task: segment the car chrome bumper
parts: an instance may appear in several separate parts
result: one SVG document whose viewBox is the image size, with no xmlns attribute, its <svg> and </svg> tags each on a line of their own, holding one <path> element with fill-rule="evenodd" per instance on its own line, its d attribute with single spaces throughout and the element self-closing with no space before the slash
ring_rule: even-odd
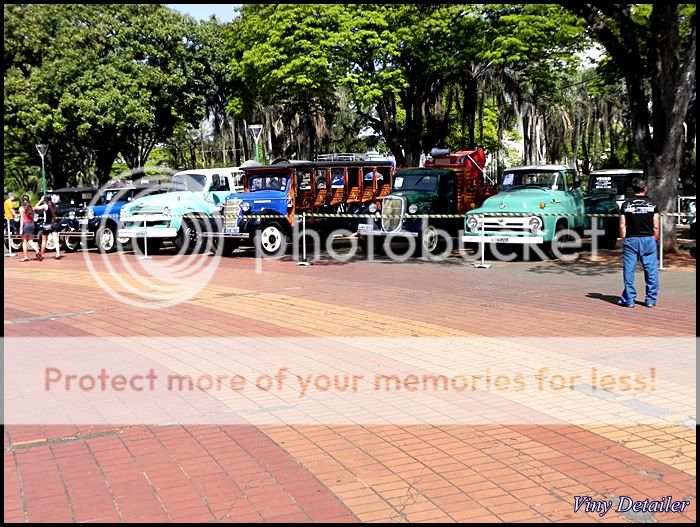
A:
<svg viewBox="0 0 700 527">
<path fill-rule="evenodd" d="M 523 245 L 528 244 L 540 244 L 544 243 L 544 238 L 541 236 L 511 236 L 489 235 L 484 235 L 483 237 L 480 235 L 462 235 L 462 243 L 492 243 L 515 244 L 519 244 Z"/>
<path fill-rule="evenodd" d="M 250 233 L 245 232 L 239 233 L 233 233 L 211 232 L 202 232 L 201 235 L 202 237 L 213 238 L 227 238 L 242 239 L 246 239 L 250 238 Z"/>
<path fill-rule="evenodd" d="M 177 237 L 178 232 L 177 229 L 161 227 L 142 227 L 138 228 L 119 228 L 117 235 L 120 238 L 173 238 Z"/>
<path fill-rule="evenodd" d="M 419 233 L 410 231 L 403 230 L 393 231 L 385 231 L 378 229 L 374 228 L 370 229 L 364 229 L 361 227 L 365 226 L 366 228 L 366 224 L 361 224 L 358 228 L 357 235 L 372 236 L 397 237 L 417 237 Z"/>
</svg>

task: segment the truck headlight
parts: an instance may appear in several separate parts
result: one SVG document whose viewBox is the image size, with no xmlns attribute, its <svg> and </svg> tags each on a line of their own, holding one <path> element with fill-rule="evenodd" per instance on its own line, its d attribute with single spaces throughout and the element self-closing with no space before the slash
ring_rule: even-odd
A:
<svg viewBox="0 0 700 527">
<path fill-rule="evenodd" d="M 240 204 L 240 208 L 243 212 L 247 212 L 251 210 L 251 204 L 248 202 L 243 202 Z"/>
<path fill-rule="evenodd" d="M 95 213 L 93 209 L 88 209 L 87 216 L 87 218 L 91 220 L 95 218 Z"/>
<path fill-rule="evenodd" d="M 541 230 L 542 226 L 542 219 L 538 217 L 531 217 L 529 220 L 529 227 L 531 231 L 532 232 L 536 232 Z"/>
<path fill-rule="evenodd" d="M 171 216 L 171 213 L 169 207 L 168 208 L 167 206 L 163 208 L 162 213 L 165 216 Z"/>
<path fill-rule="evenodd" d="M 131 212 L 128 210 L 122 208 L 119 212 L 120 219 L 131 215 Z"/>
<path fill-rule="evenodd" d="M 413 204 L 408 207 L 408 211 L 410 214 L 414 214 L 418 212 L 418 206 L 415 204 Z"/>
<path fill-rule="evenodd" d="M 369 213 L 375 213 L 378 209 L 377 205 L 375 203 L 371 203 L 368 208 Z"/>
<path fill-rule="evenodd" d="M 478 228 L 478 221 L 476 217 L 474 216 L 469 216 L 466 223 L 469 230 L 473 232 L 477 230 Z"/>
<path fill-rule="evenodd" d="M 75 211 L 70 211 L 68 215 L 68 217 L 70 220 L 74 220 L 76 218 L 76 214 Z"/>
</svg>

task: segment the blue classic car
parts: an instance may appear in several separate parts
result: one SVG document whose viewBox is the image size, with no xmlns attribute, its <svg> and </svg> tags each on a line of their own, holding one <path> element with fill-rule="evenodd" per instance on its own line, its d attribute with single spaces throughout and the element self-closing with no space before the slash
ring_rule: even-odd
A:
<svg viewBox="0 0 700 527">
<path fill-rule="evenodd" d="M 95 246 L 102 252 L 110 252 L 116 249 L 118 245 L 124 246 L 129 242 L 129 238 L 117 237 L 118 233 L 119 217 L 122 207 L 134 200 L 145 196 L 159 194 L 166 191 L 165 187 L 153 185 L 139 185 L 135 186 L 117 186 L 109 188 L 100 194 L 96 203 L 88 206 L 77 212 L 74 221 L 80 224 L 80 228 L 86 236 L 94 240 Z"/>
</svg>

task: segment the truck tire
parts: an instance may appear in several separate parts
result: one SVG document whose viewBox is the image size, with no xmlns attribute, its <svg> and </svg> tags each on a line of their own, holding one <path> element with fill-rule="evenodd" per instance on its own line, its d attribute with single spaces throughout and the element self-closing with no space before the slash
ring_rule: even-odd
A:
<svg viewBox="0 0 700 527">
<path fill-rule="evenodd" d="M 115 229 L 109 225 L 98 228 L 95 234 L 95 244 L 99 252 L 104 253 L 113 252 L 117 246 L 117 241 Z"/>
<path fill-rule="evenodd" d="M 186 254 L 200 252 L 203 245 L 202 240 L 199 234 L 202 230 L 202 224 L 198 220 L 189 218 L 191 219 L 183 219 L 179 230 L 177 236 L 174 240 L 174 244 L 179 254 L 185 252 Z"/>
<path fill-rule="evenodd" d="M 555 227 L 555 230 L 552 241 L 545 243 L 545 252 L 551 259 L 558 259 L 560 253 L 562 252 L 559 244 L 569 241 L 567 236 L 564 231 L 568 228 L 565 220 L 558 220 Z"/>
<path fill-rule="evenodd" d="M 428 226 L 423 232 L 419 238 L 419 243 L 416 247 L 416 255 L 421 256 L 425 253 L 431 254 L 431 255 L 439 253 L 444 249 L 444 241 L 440 237 L 437 230 L 432 226 Z"/>
<path fill-rule="evenodd" d="M 261 229 L 257 231 L 254 242 L 256 250 L 260 254 L 267 257 L 280 256 L 286 253 L 288 243 L 286 234 L 280 224 L 276 220 L 263 225 Z"/>
<path fill-rule="evenodd" d="M 140 255 L 144 255 L 147 248 L 149 256 L 155 255 L 159 252 L 161 248 L 163 243 L 163 239 L 159 238 L 149 238 L 144 245 L 144 238 L 139 238 L 132 240 L 132 243 L 134 254 Z"/>
<path fill-rule="evenodd" d="M 214 252 L 223 256 L 231 256 L 235 250 L 239 247 L 240 241 L 235 239 L 219 238 L 213 238 L 213 248 Z"/>
</svg>

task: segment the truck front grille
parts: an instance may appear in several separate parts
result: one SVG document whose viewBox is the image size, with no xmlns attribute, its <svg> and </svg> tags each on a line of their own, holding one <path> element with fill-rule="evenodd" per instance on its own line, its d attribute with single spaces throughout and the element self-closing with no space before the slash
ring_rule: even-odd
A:
<svg viewBox="0 0 700 527">
<path fill-rule="evenodd" d="M 241 206 L 242 200 L 240 199 L 232 199 L 226 201 L 224 208 L 224 212 L 225 216 L 224 221 L 224 227 L 236 227 L 239 223 L 241 218 L 240 214 L 241 210 L 240 204 Z"/>
<path fill-rule="evenodd" d="M 400 216 L 404 214 L 405 202 L 402 197 L 398 197 L 386 196 L 382 202 L 382 229 L 385 231 L 390 232 L 399 230 L 401 224 L 401 220 Z"/>
</svg>

